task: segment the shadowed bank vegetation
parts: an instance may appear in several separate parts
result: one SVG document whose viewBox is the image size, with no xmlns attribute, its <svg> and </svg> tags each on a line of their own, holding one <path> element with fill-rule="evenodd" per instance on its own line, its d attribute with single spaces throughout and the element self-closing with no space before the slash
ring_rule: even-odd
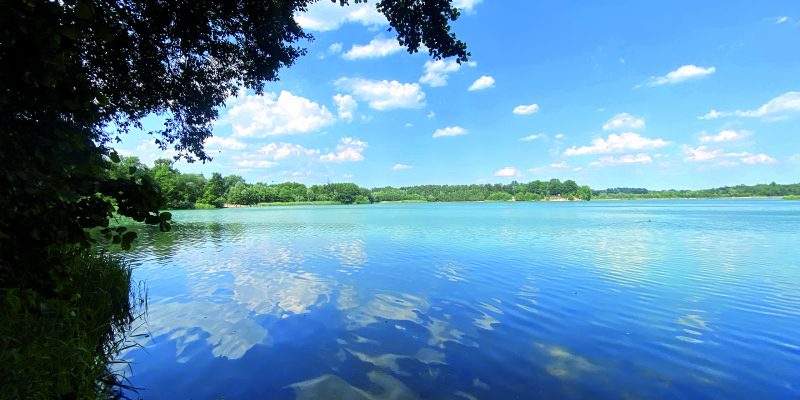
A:
<svg viewBox="0 0 800 400">
<path fill-rule="evenodd" d="M 132 345 L 127 340 L 127 335 L 136 319 L 137 313 L 144 311 L 145 295 L 141 287 L 131 289 L 131 268 L 112 256 L 80 250 L 67 258 L 61 268 L 52 270 L 52 280 L 56 284 L 48 294 L 27 288 L 0 288 L 0 349 L 0 388 L 0 399 L 34 399 L 115 397 L 125 381 L 119 373 L 124 366 L 113 359 L 120 349 Z"/>
</svg>

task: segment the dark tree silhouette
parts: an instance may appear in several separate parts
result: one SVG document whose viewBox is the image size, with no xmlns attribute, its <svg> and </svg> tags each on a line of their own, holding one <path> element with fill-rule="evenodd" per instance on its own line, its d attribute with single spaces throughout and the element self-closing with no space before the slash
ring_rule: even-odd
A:
<svg viewBox="0 0 800 400">
<path fill-rule="evenodd" d="M 0 154 L 0 280 L 3 286 L 47 288 L 47 273 L 68 248 L 91 243 L 88 228 L 107 227 L 114 212 L 169 230 L 169 213 L 158 213 L 165 203 L 154 182 L 135 174 L 109 174 L 113 163 L 120 159 L 109 146 L 133 128 L 141 128 L 141 119 L 154 113 L 165 118 L 164 127 L 152 133 L 161 149 L 174 148 L 179 159 L 209 161 L 203 149 L 219 107 L 242 86 L 260 93 L 265 82 L 277 80 L 279 71 L 306 53 L 299 43 L 310 38 L 293 18 L 316 0 L 62 0 L 13 0 L 5 2 L 0 18 L 0 77 L 0 132 L 3 138 Z M 425 47 L 433 58 L 454 57 L 463 62 L 470 56 L 465 45 L 450 32 L 450 23 L 460 15 L 449 0 L 382 0 L 377 5 L 410 53 Z M 128 246 L 136 234 L 120 229 L 102 231 L 113 242 Z M 349 0 L 337 0 L 344 7 Z"/>
</svg>

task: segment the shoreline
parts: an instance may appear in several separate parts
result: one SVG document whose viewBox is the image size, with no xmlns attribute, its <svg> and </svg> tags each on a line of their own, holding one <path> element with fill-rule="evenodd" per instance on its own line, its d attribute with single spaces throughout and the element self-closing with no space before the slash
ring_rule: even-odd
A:
<svg viewBox="0 0 800 400">
<path fill-rule="evenodd" d="M 653 197 L 631 198 L 594 198 L 590 201 L 609 201 L 652 200 L 713 200 L 736 199 L 783 199 L 787 196 L 721 196 L 719 197 Z"/>
</svg>

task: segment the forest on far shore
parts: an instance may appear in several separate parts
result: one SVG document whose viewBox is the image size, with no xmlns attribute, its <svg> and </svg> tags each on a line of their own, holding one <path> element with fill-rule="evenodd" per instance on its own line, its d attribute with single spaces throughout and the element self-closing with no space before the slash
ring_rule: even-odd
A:
<svg viewBox="0 0 800 400">
<path fill-rule="evenodd" d="M 277 184 L 247 183 L 242 176 L 213 173 L 208 179 L 201 174 L 182 173 L 175 168 L 171 160 L 158 158 L 150 168 L 134 156 L 121 158 L 110 172 L 112 178 L 132 178 L 152 181 L 159 187 L 169 209 L 219 208 L 225 205 L 252 205 L 276 203 L 302 203 L 365 204 L 383 202 L 440 202 L 463 201 L 539 201 L 557 199 L 589 201 L 592 197 L 592 190 L 587 186 L 579 186 L 575 181 L 555 179 L 522 183 L 514 181 L 507 184 L 433 185 L 422 185 L 396 188 L 386 187 L 367 189 L 352 183 L 335 183 L 307 186 L 301 183 L 290 182 Z"/>
</svg>

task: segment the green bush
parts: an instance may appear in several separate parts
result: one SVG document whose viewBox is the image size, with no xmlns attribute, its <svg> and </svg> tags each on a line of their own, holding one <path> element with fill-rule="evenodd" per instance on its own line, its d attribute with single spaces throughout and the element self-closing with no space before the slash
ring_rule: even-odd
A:
<svg viewBox="0 0 800 400">
<path fill-rule="evenodd" d="M 487 201 L 511 201 L 513 197 L 511 194 L 504 192 L 494 192 L 496 193 L 492 193 L 487 197 Z"/>
<path fill-rule="evenodd" d="M 359 195 L 355 197 L 354 204 L 369 204 L 371 203 L 368 197 L 363 195 Z"/>
<path fill-rule="evenodd" d="M 53 282 L 57 282 L 50 293 L 37 292 L 32 289 L 0 288 L 0 388 L 0 398 L 7 399 L 93 398 L 112 397 L 120 387 L 120 377 L 110 369 L 115 362 L 114 357 L 127 341 L 126 335 L 135 319 L 136 308 L 145 306 L 143 293 L 131 297 L 131 268 L 119 260 L 108 255 L 82 251 L 57 268 L 53 268 Z"/>
<path fill-rule="evenodd" d="M 194 205 L 194 209 L 199 209 L 203 210 L 210 209 L 214 209 L 219 208 L 214 205 L 205 203 L 195 203 Z"/>
</svg>

